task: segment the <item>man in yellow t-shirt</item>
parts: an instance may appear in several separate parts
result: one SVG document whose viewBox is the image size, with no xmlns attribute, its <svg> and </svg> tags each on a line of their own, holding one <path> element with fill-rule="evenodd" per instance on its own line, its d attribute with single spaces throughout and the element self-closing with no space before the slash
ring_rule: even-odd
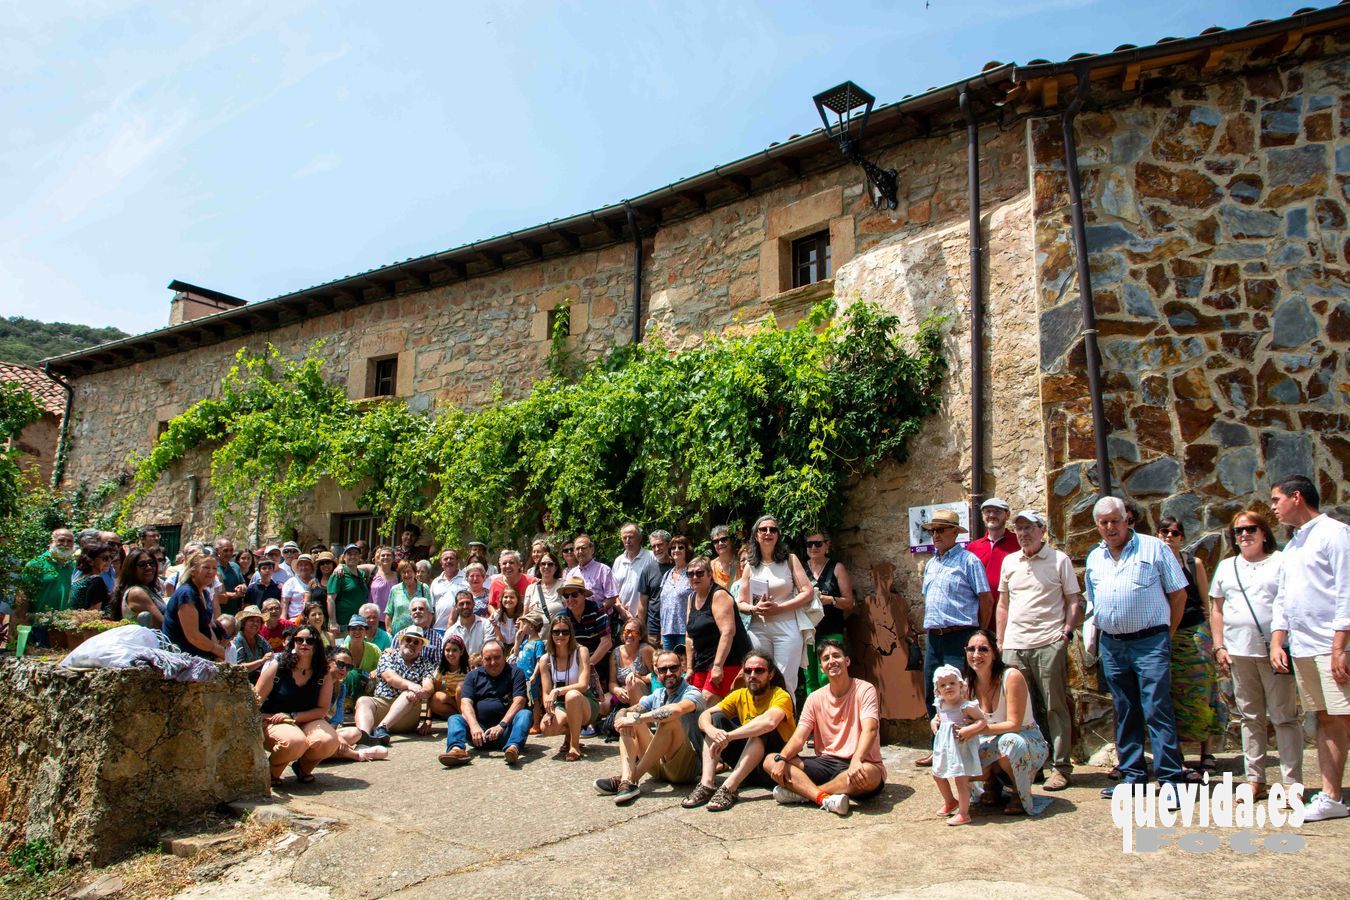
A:
<svg viewBox="0 0 1350 900">
<path fill-rule="evenodd" d="M 759 767 L 766 754 L 780 751 L 796 729 L 792 699 L 784 688 L 784 678 L 770 655 L 755 650 L 744 657 L 741 673 L 745 676 L 747 687 L 733 691 L 717 705 L 707 709 L 699 716 L 699 726 L 704 735 L 702 777 L 700 783 L 682 803 L 686 809 L 706 805 L 710 812 L 727 810 L 737 802 L 739 788 L 748 779 L 755 784 L 771 788 L 772 784 Z M 719 759 L 732 768 L 719 788 L 715 778 Z"/>
</svg>

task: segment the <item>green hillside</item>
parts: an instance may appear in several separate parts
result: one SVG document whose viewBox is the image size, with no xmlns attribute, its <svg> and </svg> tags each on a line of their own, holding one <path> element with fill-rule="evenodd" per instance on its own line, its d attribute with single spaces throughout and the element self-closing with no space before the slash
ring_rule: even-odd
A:
<svg viewBox="0 0 1350 900">
<path fill-rule="evenodd" d="M 89 347 L 129 336 L 115 327 L 96 328 L 83 325 L 64 323 L 47 323 L 15 316 L 0 318 L 0 361 L 14 362 L 34 365 L 41 359 Z"/>
</svg>

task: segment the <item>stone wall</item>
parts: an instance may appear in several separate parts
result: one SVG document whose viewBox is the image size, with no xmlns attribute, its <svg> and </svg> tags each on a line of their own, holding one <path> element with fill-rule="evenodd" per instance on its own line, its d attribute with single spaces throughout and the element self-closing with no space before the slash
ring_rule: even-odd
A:
<svg viewBox="0 0 1350 900">
<path fill-rule="evenodd" d="M 1191 539 L 1222 530 L 1236 511 L 1268 502 L 1270 482 L 1290 473 L 1317 473 L 1326 510 L 1350 512 L 1350 441 L 1346 437 L 1350 391 L 1350 236 L 1345 219 L 1350 189 L 1350 62 L 1343 47 L 1327 46 L 1331 58 L 1290 66 L 1268 66 L 1132 99 L 1101 97 L 1110 108 L 1079 116 L 1077 130 L 1115 486 L 1147 507 L 1152 523 L 1162 514 L 1178 515 Z M 1095 489 L 1094 455 L 1059 119 L 1034 120 L 1029 128 L 1040 310 L 1040 363 L 1053 529 L 1070 535 L 1070 549 L 1079 558 L 1096 539 L 1090 516 Z"/>
<path fill-rule="evenodd" d="M 256 700 L 243 670 L 228 671 L 209 683 L 166 682 L 157 671 L 137 669 L 76 672 L 39 661 L 4 659 L 0 661 L 0 787 L 0 852 L 29 840 L 47 839 L 62 857 L 103 865 L 133 850 L 163 829 L 185 822 L 225 801 L 267 795 L 268 777 Z"/>
</svg>

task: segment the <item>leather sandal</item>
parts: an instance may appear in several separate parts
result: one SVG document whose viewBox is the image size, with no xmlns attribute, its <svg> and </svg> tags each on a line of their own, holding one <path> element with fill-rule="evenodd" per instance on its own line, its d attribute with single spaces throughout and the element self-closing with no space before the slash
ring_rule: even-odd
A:
<svg viewBox="0 0 1350 900">
<path fill-rule="evenodd" d="M 706 807 L 709 812 L 718 812 L 727 810 L 734 806 L 738 800 L 737 792 L 723 786 L 718 788 L 709 801 Z"/>
<path fill-rule="evenodd" d="M 681 801 L 681 806 L 685 808 L 696 808 L 705 805 L 716 794 L 715 789 L 711 788 L 699 783 L 689 795 L 685 799 Z"/>
</svg>

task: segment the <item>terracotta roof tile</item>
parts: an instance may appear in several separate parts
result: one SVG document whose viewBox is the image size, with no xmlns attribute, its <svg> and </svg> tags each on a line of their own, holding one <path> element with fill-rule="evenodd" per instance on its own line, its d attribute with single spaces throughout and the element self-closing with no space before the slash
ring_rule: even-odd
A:
<svg viewBox="0 0 1350 900">
<path fill-rule="evenodd" d="M 8 362 L 0 362 L 0 382 L 12 382 L 20 384 L 30 392 L 45 411 L 59 418 L 63 413 L 65 401 L 65 391 L 59 385 L 40 370 L 30 366 Z"/>
</svg>

